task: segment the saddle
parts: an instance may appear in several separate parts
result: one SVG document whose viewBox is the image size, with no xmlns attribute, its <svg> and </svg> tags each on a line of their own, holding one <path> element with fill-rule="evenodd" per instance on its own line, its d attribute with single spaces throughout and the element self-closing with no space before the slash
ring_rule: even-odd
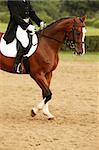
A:
<svg viewBox="0 0 99 150">
<path fill-rule="evenodd" d="M 10 57 L 15 58 L 17 54 L 17 50 L 19 46 L 17 46 L 21 43 L 18 41 L 17 41 L 16 37 L 11 43 L 7 44 L 6 45 L 6 41 L 3 39 L 4 33 L 1 38 L 0 45 L 0 50 L 3 55 L 7 57 Z M 32 34 L 34 35 L 29 35 L 30 41 L 30 43 L 27 48 L 24 56 L 29 57 L 36 51 L 38 44 L 38 39 L 37 34 Z"/>
<path fill-rule="evenodd" d="M 20 70 L 20 73 L 29 73 L 29 69 L 28 58 L 36 51 L 38 44 L 38 39 L 36 34 L 32 35 L 28 33 L 29 40 L 29 44 L 24 52 L 24 55 L 21 62 L 19 70 Z M 4 34 L 3 33 L 0 41 L 0 50 L 3 55 L 7 57 L 10 57 L 15 58 L 17 54 L 17 52 L 19 48 L 21 43 L 16 38 L 13 40 L 14 41 L 8 44 L 6 44 L 6 42 L 3 38 Z"/>
</svg>

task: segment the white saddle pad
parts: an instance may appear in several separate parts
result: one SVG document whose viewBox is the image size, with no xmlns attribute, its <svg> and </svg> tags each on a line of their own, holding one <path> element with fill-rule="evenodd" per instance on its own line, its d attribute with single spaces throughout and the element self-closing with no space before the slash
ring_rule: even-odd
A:
<svg viewBox="0 0 99 150">
<path fill-rule="evenodd" d="M 16 39 L 12 40 L 14 41 L 8 44 L 6 44 L 6 42 L 3 38 L 2 36 L 0 43 L 0 50 L 3 55 L 7 57 L 16 57 L 17 52 L 16 43 L 17 42 Z M 32 46 L 29 51 L 28 54 L 24 55 L 28 57 L 29 57 L 36 51 L 38 44 L 38 39 L 36 34 L 34 34 L 32 38 Z"/>
</svg>

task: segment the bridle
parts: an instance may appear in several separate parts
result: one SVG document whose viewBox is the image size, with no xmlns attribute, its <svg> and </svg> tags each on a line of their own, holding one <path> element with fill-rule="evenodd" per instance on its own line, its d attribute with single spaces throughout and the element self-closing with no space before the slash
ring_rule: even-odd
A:
<svg viewBox="0 0 99 150">
<path fill-rule="evenodd" d="M 65 35 L 64 34 L 64 38 L 62 41 L 61 41 L 55 38 L 48 36 L 43 33 L 42 32 L 40 36 L 42 36 L 49 39 L 53 40 L 59 43 L 63 43 L 63 41 L 64 40 L 66 42 L 64 42 L 69 48 L 74 49 L 75 49 L 75 44 L 81 44 L 79 43 L 83 44 L 86 42 L 80 41 L 81 42 L 76 41 L 76 40 L 75 36 L 79 33 L 78 32 L 76 29 L 77 26 L 74 24 L 72 30 L 71 28 L 70 32 L 68 32 L 65 30 L 60 30 L 63 31 Z M 73 39 L 71 41 L 68 36 L 69 35 L 72 34 Z M 77 27 L 82 27 L 82 28 L 86 26 L 79 26 Z M 67 34 L 68 34 L 68 35 L 67 36 Z"/>
<path fill-rule="evenodd" d="M 79 42 L 77 41 L 76 40 L 75 36 L 80 33 L 76 30 L 76 25 L 73 25 L 73 27 L 69 33 L 67 34 L 71 34 L 72 32 L 72 36 L 73 38 L 71 41 L 67 35 L 66 40 L 66 45 L 73 49 L 75 49 L 75 44 L 84 44 L 86 42 L 82 41 Z M 86 26 L 81 26 L 82 28 Z M 79 25 L 78 27 L 80 27 Z"/>
</svg>

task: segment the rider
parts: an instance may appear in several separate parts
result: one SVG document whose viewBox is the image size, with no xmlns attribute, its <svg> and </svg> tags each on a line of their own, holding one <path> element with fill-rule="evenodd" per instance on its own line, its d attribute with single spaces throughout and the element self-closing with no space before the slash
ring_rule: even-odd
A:
<svg viewBox="0 0 99 150">
<path fill-rule="evenodd" d="M 30 0 L 8 0 L 8 6 L 10 13 L 10 20 L 8 25 L 7 30 L 4 36 L 4 39 L 8 45 L 10 43 L 15 39 L 13 38 L 19 39 L 17 40 L 21 43 L 18 49 L 18 50 L 14 65 L 14 72 L 18 72 L 18 67 L 21 61 L 22 57 L 23 56 L 25 51 L 29 44 L 29 40 L 27 32 L 31 32 L 35 33 L 35 26 L 33 26 L 31 20 L 33 20 L 39 27 L 43 28 L 45 25 L 43 21 L 37 16 L 35 12 L 32 8 L 31 3 L 30 5 Z"/>
</svg>

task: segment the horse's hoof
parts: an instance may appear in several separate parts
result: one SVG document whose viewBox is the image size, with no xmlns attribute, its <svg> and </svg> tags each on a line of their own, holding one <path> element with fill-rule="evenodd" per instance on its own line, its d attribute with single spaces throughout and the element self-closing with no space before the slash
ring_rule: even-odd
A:
<svg viewBox="0 0 99 150">
<path fill-rule="evenodd" d="M 36 116 L 36 113 L 34 109 L 32 109 L 31 112 L 31 116 L 34 117 Z"/>
<path fill-rule="evenodd" d="M 55 116 L 52 116 L 47 119 L 49 120 L 54 120 L 55 118 Z"/>
<path fill-rule="evenodd" d="M 48 120 L 54 120 L 54 118 L 48 118 Z"/>
</svg>

